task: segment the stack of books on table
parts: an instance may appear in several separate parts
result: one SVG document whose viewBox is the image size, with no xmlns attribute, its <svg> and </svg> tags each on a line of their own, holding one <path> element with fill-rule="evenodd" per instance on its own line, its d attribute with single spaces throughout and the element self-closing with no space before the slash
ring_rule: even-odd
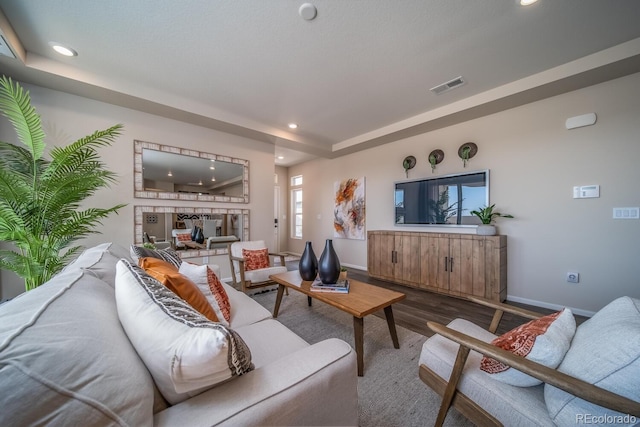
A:
<svg viewBox="0 0 640 427">
<path fill-rule="evenodd" d="M 316 292 L 339 293 L 345 294 L 349 292 L 349 280 L 347 279 L 343 280 L 333 284 L 326 284 L 322 283 L 320 279 L 316 278 L 313 282 L 310 287 L 311 291 Z"/>
</svg>

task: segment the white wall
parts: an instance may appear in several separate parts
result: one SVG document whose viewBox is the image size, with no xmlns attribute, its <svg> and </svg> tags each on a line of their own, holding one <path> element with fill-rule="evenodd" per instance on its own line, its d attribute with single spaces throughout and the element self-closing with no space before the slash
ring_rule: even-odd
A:
<svg viewBox="0 0 640 427">
<path fill-rule="evenodd" d="M 393 227 L 393 182 L 405 179 L 402 161 L 406 155 L 416 155 L 417 165 L 409 174 L 409 178 L 433 176 L 427 158 L 431 150 L 439 148 L 445 152 L 444 161 L 437 167 L 436 175 L 486 169 L 490 169 L 490 200 L 500 211 L 513 214 L 516 218 L 498 220 L 499 233 L 508 235 L 508 299 L 550 307 L 567 306 L 586 314 L 597 310 L 618 296 L 628 295 L 640 298 L 640 220 L 612 220 L 612 207 L 640 207 L 640 73 L 613 81 L 332 160 L 315 160 L 290 168 L 289 176 L 302 174 L 304 179 L 304 219 L 302 240 L 289 239 L 289 251 L 303 252 L 305 241 L 311 240 L 318 257 L 327 238 L 332 238 L 333 183 L 346 178 L 366 176 L 366 217 L 368 230 L 391 229 L 426 231 L 451 231 L 450 229 L 422 227 Z M 335 239 L 334 245 L 343 264 L 365 268 L 367 261 L 366 241 Z M 596 125 L 567 131 L 563 125 L 567 118 L 595 111 L 599 118 Z M 601 193 L 598 199 L 572 199 L 572 186 L 599 184 Z M 465 168 L 457 155 L 458 147 L 469 140 L 479 146 L 478 153 Z M 567 271 L 580 272 L 580 284 L 570 284 L 565 281 Z"/>
<path fill-rule="evenodd" d="M 129 204 L 117 215 L 113 215 L 103 221 L 102 234 L 93 235 L 80 243 L 86 246 L 91 246 L 99 242 L 112 241 L 127 247 L 134 241 L 134 219 L 133 214 L 135 205 L 159 205 L 234 208 L 250 208 L 250 238 L 271 242 L 273 234 L 273 199 L 274 149 L 272 145 L 172 120 L 31 85 L 24 85 L 30 92 L 33 104 L 41 116 L 47 139 L 47 146 L 65 145 L 98 130 L 107 128 L 117 123 L 124 124 L 124 132 L 111 147 L 101 149 L 100 152 L 109 169 L 118 175 L 119 181 L 109 189 L 101 191 L 88 201 L 88 205 L 107 208 L 119 203 Z M 245 159 L 250 161 L 250 204 L 187 202 L 173 201 L 167 202 L 133 198 L 133 139 L 174 146 L 191 148 L 196 150 Z M 0 275 L 0 298 L 6 299 L 23 292 L 24 286 L 21 280 L 10 271 L 2 271 Z M 8 121 L 0 117 L 0 139 L 17 143 L 17 138 Z M 224 278 L 229 275 L 229 262 L 227 255 L 209 258 L 209 262 L 219 264 Z"/>
<path fill-rule="evenodd" d="M 585 89 L 332 160 L 315 160 L 290 168 L 287 176 L 304 175 L 304 239 L 289 239 L 283 250 L 302 252 L 306 240 L 311 240 L 319 256 L 326 238 L 332 238 L 333 182 L 352 177 L 366 176 L 367 229 L 393 229 L 393 182 L 405 178 L 401 160 L 408 155 L 416 155 L 418 162 L 409 177 L 432 176 L 426 155 L 436 147 L 445 151 L 445 158 L 436 171 L 437 175 L 484 169 L 491 170 L 490 199 L 500 210 L 515 215 L 515 219 L 498 221 L 499 232 L 508 236 L 508 299 L 551 306 L 568 306 L 586 312 L 595 311 L 619 295 L 640 296 L 640 265 L 637 261 L 640 247 L 640 220 L 612 220 L 612 207 L 640 206 L 640 169 L 638 165 L 640 158 L 640 73 Z M 104 159 L 119 176 L 119 183 L 109 190 L 102 191 L 90 202 L 95 206 L 107 207 L 122 202 L 130 204 L 120 212 L 104 221 L 103 234 L 90 237 L 82 244 L 89 245 L 108 240 L 127 246 L 133 241 L 133 205 L 165 203 L 133 198 L 133 140 L 137 139 L 248 159 L 250 163 L 250 204 L 215 204 L 220 207 L 248 207 L 251 211 L 251 238 L 273 241 L 273 147 L 267 144 L 34 86 L 25 86 L 30 90 L 34 104 L 43 118 L 49 144 L 63 144 L 119 122 L 125 124 L 125 132 L 113 146 L 102 150 Z M 335 239 L 334 244 L 343 264 L 366 269 L 366 241 Z M 9 298 L 22 292 L 22 283 L 10 272 L 2 271 L 0 276 L 1 298 Z M 566 118 L 590 112 L 598 113 L 598 122 L 593 126 L 568 131 L 563 127 Z M 602 190 L 600 199 L 572 200 L 572 186 L 598 183 Z M 478 154 L 465 169 L 456 154 L 459 145 L 471 140 L 480 146 Z M 7 121 L 0 118 L 0 139 L 14 141 L 16 137 Z M 567 271 L 580 271 L 581 281 L 578 285 L 565 283 Z M 279 167 L 278 173 L 283 201 L 288 199 L 288 182 L 283 182 L 283 172 Z M 223 267 L 223 276 L 228 275 L 228 260 L 224 256 L 209 260 Z M 284 201 L 286 220 L 281 225 L 284 233 L 288 233 L 289 203 Z M 428 230 L 420 227 L 403 227 L 402 230 Z M 444 228 L 428 228 L 429 231 L 452 231 Z M 211 206 L 205 203 L 193 203 L 189 206 Z M 173 205 L 188 205 L 177 201 Z"/>
</svg>

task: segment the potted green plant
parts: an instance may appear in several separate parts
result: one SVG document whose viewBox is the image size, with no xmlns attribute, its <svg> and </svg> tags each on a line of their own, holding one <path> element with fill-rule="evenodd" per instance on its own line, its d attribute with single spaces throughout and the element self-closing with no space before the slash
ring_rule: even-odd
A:
<svg viewBox="0 0 640 427">
<path fill-rule="evenodd" d="M 341 266 L 340 270 L 339 281 L 343 281 L 347 279 L 347 273 L 348 271 L 346 267 L 342 266 Z"/>
<path fill-rule="evenodd" d="M 82 138 L 65 147 L 54 147 L 49 151 L 50 160 L 44 157 L 45 137 L 40 118 L 31 104 L 29 93 L 4 75 L 0 80 L 0 112 L 11 122 L 19 140 L 24 146 L 0 141 L 0 241 L 12 243 L 16 250 L 0 250 L 0 268 L 13 271 L 25 281 L 25 290 L 31 290 L 44 283 L 63 268 L 82 248 L 74 242 L 96 232 L 101 220 L 125 206 L 121 204 L 107 209 L 91 208 L 80 209 L 86 198 L 115 181 L 115 174 L 107 170 L 99 158 L 97 148 L 110 145 L 120 133 L 122 126 L 117 125 Z"/>
<path fill-rule="evenodd" d="M 482 224 L 478 226 L 477 231 L 477 235 L 496 235 L 496 228 L 492 224 L 497 217 L 510 218 L 515 218 L 509 214 L 503 214 L 494 210 L 496 204 L 491 204 L 493 205 L 471 211 L 470 213 L 477 216 L 480 220 Z"/>
</svg>

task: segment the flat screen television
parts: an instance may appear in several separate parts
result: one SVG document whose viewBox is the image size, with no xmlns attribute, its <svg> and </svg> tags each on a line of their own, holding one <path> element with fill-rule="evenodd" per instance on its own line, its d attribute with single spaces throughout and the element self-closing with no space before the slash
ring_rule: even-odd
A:
<svg viewBox="0 0 640 427">
<path fill-rule="evenodd" d="M 395 182 L 395 225 L 475 225 L 480 224 L 480 220 L 469 212 L 489 205 L 489 170 L 465 173 Z"/>
</svg>

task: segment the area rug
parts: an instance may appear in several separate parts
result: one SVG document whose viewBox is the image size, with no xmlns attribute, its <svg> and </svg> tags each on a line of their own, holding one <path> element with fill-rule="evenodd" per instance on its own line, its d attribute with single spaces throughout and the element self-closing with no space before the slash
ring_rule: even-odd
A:
<svg viewBox="0 0 640 427">
<path fill-rule="evenodd" d="M 441 400 L 439 396 L 424 384 L 418 377 L 418 362 L 421 349 L 426 337 L 396 325 L 400 345 L 400 349 L 394 349 L 386 322 L 383 318 L 371 315 L 364 318 L 364 376 L 358 378 L 359 414 L 359 422 L 362 427 L 384 426 L 389 427 L 429 426 L 434 424 Z M 291 290 L 288 296 L 284 295 L 280 308 L 278 320 L 312 345 L 327 338 L 339 338 L 354 346 L 353 327 L 353 319 L 350 315 L 316 300 L 308 307 L 306 295 Z M 276 291 L 268 291 L 251 296 L 258 302 L 270 311 L 274 309 Z M 445 421 L 444 426 L 473 426 L 470 422 L 455 410 L 451 409 Z"/>
</svg>

